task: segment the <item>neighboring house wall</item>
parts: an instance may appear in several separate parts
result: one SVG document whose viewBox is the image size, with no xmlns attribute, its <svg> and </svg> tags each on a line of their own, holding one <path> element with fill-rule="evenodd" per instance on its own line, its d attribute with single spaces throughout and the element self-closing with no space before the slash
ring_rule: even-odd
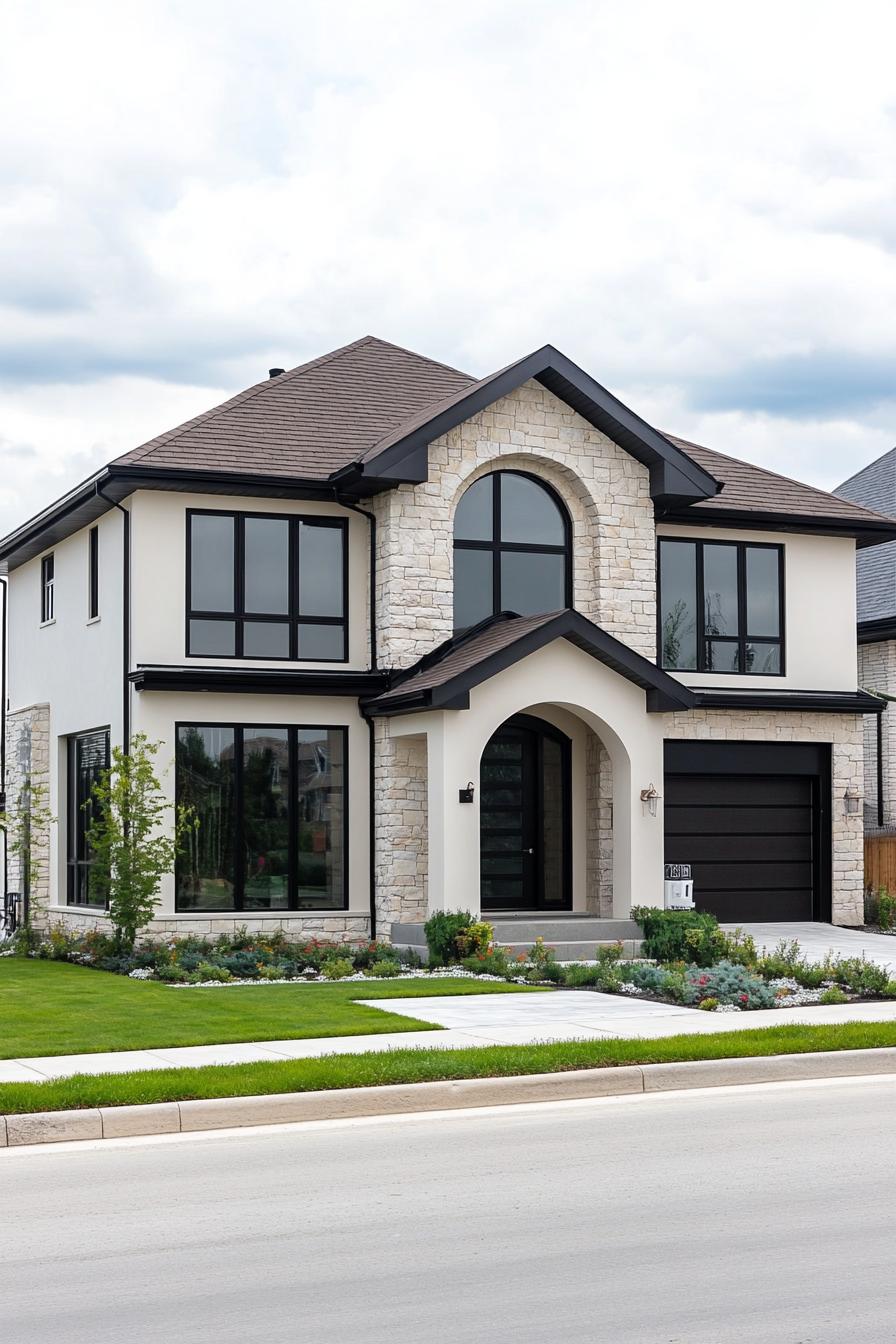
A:
<svg viewBox="0 0 896 1344">
<path fill-rule="evenodd" d="M 27 802 L 31 790 L 40 790 L 44 799 L 43 812 L 51 793 L 50 748 L 50 706 L 46 703 L 26 706 L 7 716 L 6 790 L 10 815 L 15 817 L 14 826 L 19 834 L 21 809 Z M 32 831 L 30 886 L 28 893 L 30 922 L 37 929 L 47 928 L 50 896 L 51 859 L 51 827 Z M 24 896 L 29 885 L 25 857 L 11 847 L 8 851 L 8 874 L 9 890 Z"/>
<path fill-rule="evenodd" d="M 848 792 L 861 794 L 863 782 L 863 729 L 861 716 L 780 711 L 698 710 L 662 715 L 664 735 L 669 739 L 692 740 L 799 742 L 823 742 L 831 744 L 831 824 L 833 857 L 832 876 L 833 923 L 845 925 L 857 925 L 863 922 L 864 858 L 863 853 L 863 819 L 861 813 L 847 814 L 843 796 Z"/>
<path fill-rule="evenodd" d="M 885 827 L 896 826 L 896 705 L 888 702 L 878 724 L 878 716 L 868 716 L 865 721 L 864 733 L 865 777 L 865 818 L 867 827 L 876 828 L 882 823 Z M 858 646 L 859 685 L 863 689 L 896 697 L 896 641 L 889 640 Z M 883 806 L 881 817 L 878 805 L 878 730 L 880 735 Z"/>
<path fill-rule="evenodd" d="M 531 381 L 435 441 L 429 449 L 430 479 L 419 486 L 404 486 L 376 497 L 371 506 L 378 516 L 377 597 L 381 660 L 384 666 L 407 667 L 453 634 L 453 516 L 461 494 L 477 477 L 497 468 L 526 470 L 553 486 L 568 508 L 573 528 L 573 603 L 580 612 L 649 658 L 655 656 L 656 624 L 655 530 L 648 469 L 536 382 Z"/>
<path fill-rule="evenodd" d="M 803 690 L 854 690 L 856 685 L 855 650 L 856 632 L 855 564 L 856 548 L 854 539 L 719 528 L 698 528 L 660 523 L 656 526 L 658 537 L 684 537 L 706 541 L 725 540 L 783 545 L 785 602 L 785 676 L 740 675 L 727 673 L 678 672 L 671 674 L 687 685 L 728 689 L 791 688 Z"/>
<path fill-rule="evenodd" d="M 53 623 L 41 625 L 41 557 L 37 557 L 9 574 L 9 694 L 10 768 L 15 769 L 14 737 L 30 734 L 35 759 L 43 754 L 46 741 L 48 808 L 56 820 L 48 836 L 50 901 L 65 900 L 68 832 L 66 775 L 68 735 L 109 726 L 112 744 L 122 741 L 122 621 L 121 514 L 116 510 L 99 519 L 99 619 L 88 620 L 88 528 L 79 532 L 43 553 L 54 555 L 55 615 Z M 8 786 L 12 798 L 13 781 Z"/>
</svg>

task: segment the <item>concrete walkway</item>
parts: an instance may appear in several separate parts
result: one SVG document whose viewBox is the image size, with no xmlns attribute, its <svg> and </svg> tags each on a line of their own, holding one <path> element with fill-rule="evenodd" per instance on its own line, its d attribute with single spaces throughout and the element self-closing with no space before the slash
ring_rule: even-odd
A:
<svg viewBox="0 0 896 1344">
<path fill-rule="evenodd" d="M 410 1048 L 458 1048 L 489 1045 L 522 1045 L 562 1041 L 619 1038 L 654 1039 L 681 1033 L 698 1034 L 795 1024 L 835 1024 L 856 1021 L 896 1021 L 896 1001 L 718 1014 L 613 995 L 574 990 L 517 995 L 448 996 L 362 1001 L 366 1006 L 433 1023 L 444 1030 L 392 1032 L 382 1034 L 98 1053 L 0 1061 L 0 1082 L 39 1082 L 74 1074 L 97 1074 L 211 1065 L 268 1062 Z"/>
</svg>

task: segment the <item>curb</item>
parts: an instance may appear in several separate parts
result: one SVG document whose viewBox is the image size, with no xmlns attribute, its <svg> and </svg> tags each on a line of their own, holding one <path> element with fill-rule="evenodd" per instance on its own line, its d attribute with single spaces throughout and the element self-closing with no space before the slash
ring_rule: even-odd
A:
<svg viewBox="0 0 896 1344">
<path fill-rule="evenodd" d="M 896 1074 L 896 1047 L 863 1050 L 822 1052 L 591 1069 L 546 1074 L 391 1085 L 306 1092 L 9 1115 L 0 1117 L 0 1147 L 29 1146 L 69 1141 L 148 1136 L 311 1121 L 352 1118 L 686 1090 L 690 1089 L 844 1077 Z"/>
</svg>

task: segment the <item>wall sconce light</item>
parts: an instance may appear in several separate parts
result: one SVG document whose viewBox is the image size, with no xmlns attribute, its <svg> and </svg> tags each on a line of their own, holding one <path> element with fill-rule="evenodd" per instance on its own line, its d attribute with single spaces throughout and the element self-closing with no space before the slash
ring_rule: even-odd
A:
<svg viewBox="0 0 896 1344">
<path fill-rule="evenodd" d="M 848 789 L 843 795 L 844 810 L 847 815 L 854 815 L 860 812 L 862 803 L 862 796 L 858 793 Z"/>
<path fill-rule="evenodd" d="M 657 812 L 657 806 L 661 796 L 652 782 L 648 787 L 640 791 L 640 798 L 644 812 L 652 816 L 656 816 Z"/>
<path fill-rule="evenodd" d="M 466 787 L 459 790 L 459 803 L 464 804 L 472 804 L 474 801 L 474 785 L 472 781 L 469 781 Z"/>
</svg>

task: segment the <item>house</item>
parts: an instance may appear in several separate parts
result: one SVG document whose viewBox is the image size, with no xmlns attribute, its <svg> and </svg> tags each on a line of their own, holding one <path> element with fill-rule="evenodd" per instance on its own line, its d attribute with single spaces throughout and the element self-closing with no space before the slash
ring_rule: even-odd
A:
<svg viewBox="0 0 896 1344">
<path fill-rule="evenodd" d="M 47 839 L 50 860 L 30 897 L 35 918 L 85 928 L 105 921 L 92 893 L 82 807 L 111 747 L 139 731 L 164 744 L 167 791 L 196 808 L 201 827 L 161 892 L 155 931 L 215 933 L 242 924 L 347 940 L 372 933 L 414 941 L 429 911 L 462 908 L 535 923 L 577 915 L 581 936 L 626 928 L 632 904 L 663 904 L 664 862 L 692 864 L 697 903 L 728 921 L 817 919 L 862 922 L 862 723 L 881 703 L 856 686 L 855 553 L 896 541 L 896 522 L 872 510 L 656 430 L 550 345 L 481 380 L 369 336 L 287 372 L 280 371 L 204 414 L 126 453 L 0 542 L 9 573 L 8 795 L 14 799 L 27 776 L 46 783 L 57 822 Z"/>
<path fill-rule="evenodd" d="M 866 832 L 896 828 L 896 714 L 891 703 L 896 696 L 896 544 L 890 542 L 860 553 L 857 558 L 857 611 L 859 686 L 885 696 L 883 712 L 867 721 L 865 727 L 865 772 L 864 787 Z M 884 513 L 896 515 L 896 449 L 892 449 L 841 484 L 834 493 L 844 499 Z"/>
</svg>

